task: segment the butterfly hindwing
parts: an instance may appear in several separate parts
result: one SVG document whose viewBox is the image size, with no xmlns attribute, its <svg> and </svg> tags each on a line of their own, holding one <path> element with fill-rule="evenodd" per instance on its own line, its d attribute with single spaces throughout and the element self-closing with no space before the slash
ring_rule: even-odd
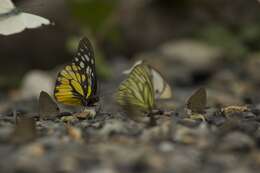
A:
<svg viewBox="0 0 260 173">
<path fill-rule="evenodd" d="M 54 95 L 57 101 L 69 105 L 78 105 L 85 106 L 90 105 L 97 101 L 97 83 L 95 67 L 95 62 L 93 50 L 92 46 L 87 38 L 83 38 L 79 43 L 78 50 L 71 64 L 67 65 L 58 75 L 55 88 Z"/>
<path fill-rule="evenodd" d="M 75 71 L 72 70 L 72 65 L 67 65 L 58 75 L 57 79 L 56 84 L 54 95 L 57 101 L 68 105 L 80 105 L 81 103 L 81 99 L 84 95 L 82 86 L 81 86 L 79 74 Z"/>
</svg>

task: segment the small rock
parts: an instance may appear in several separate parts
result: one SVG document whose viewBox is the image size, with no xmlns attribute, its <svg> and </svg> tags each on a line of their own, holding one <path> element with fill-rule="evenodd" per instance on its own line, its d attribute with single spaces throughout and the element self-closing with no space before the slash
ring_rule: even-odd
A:
<svg viewBox="0 0 260 173">
<path fill-rule="evenodd" d="M 126 124 L 122 121 L 121 121 L 114 119 L 110 119 L 112 120 L 108 120 L 104 125 L 102 129 L 100 129 L 99 133 L 103 136 L 108 136 L 114 133 L 127 133 L 128 131 L 126 127 Z"/>
<path fill-rule="evenodd" d="M 163 142 L 159 145 L 159 149 L 164 152 L 170 152 L 174 150 L 174 145 L 172 143 L 168 142 Z"/>
<path fill-rule="evenodd" d="M 45 150 L 44 146 L 38 143 L 33 143 L 29 145 L 23 148 L 24 149 L 20 152 L 24 152 L 24 153 L 29 155 L 33 157 L 40 157 L 44 155 L 45 154 Z"/>
<path fill-rule="evenodd" d="M 210 137 L 210 129 L 208 128 L 206 123 L 201 123 L 198 127 L 194 128 L 190 128 L 180 125 L 177 126 L 175 130 L 175 135 L 174 133 L 173 139 L 178 142 L 185 144 L 195 145 L 200 148 L 204 148 L 208 146 L 209 146 L 211 138 Z"/>
<path fill-rule="evenodd" d="M 60 120 L 64 122 L 68 122 L 73 123 L 78 121 L 78 118 L 76 116 L 72 115 L 70 116 L 65 116 L 61 117 L 61 119 Z"/>
<path fill-rule="evenodd" d="M 119 172 L 109 167 L 100 167 L 102 168 L 98 167 L 100 168 L 95 168 L 87 172 L 92 173 L 117 173 Z"/>
<path fill-rule="evenodd" d="M 222 57 L 222 53 L 221 50 L 215 47 L 209 45 L 205 43 L 193 40 L 181 40 L 179 41 L 169 42 L 163 45 L 160 49 L 162 53 L 172 61 L 181 63 L 189 68 L 190 68 L 196 71 L 211 71 L 219 67 L 216 65 L 218 65 Z"/>
<path fill-rule="evenodd" d="M 222 108 L 221 107 L 221 112 L 223 113 L 226 118 L 243 118 L 247 116 L 247 117 L 250 115 L 246 114 L 245 113 L 245 112 L 249 112 L 249 108 L 246 105 L 242 106 L 233 105 L 229 106 L 226 107 Z"/>
<path fill-rule="evenodd" d="M 62 157 L 61 158 L 61 159 L 58 166 L 58 172 L 75 172 L 75 170 L 77 170 L 79 166 L 78 163 L 77 159 L 71 155 L 66 155 Z"/>
<path fill-rule="evenodd" d="M 160 125 L 152 127 L 143 131 L 143 133 L 141 137 L 144 141 L 157 141 L 170 139 L 171 135 L 172 129 L 171 121 L 169 121 L 167 122 L 161 123 Z"/>
<path fill-rule="evenodd" d="M 78 141 L 82 141 L 82 133 L 80 129 L 75 127 L 73 127 L 69 125 L 66 126 L 66 127 L 68 135 L 74 140 Z"/>
<path fill-rule="evenodd" d="M 86 109 L 85 108 L 83 112 L 76 113 L 73 115 L 80 119 L 94 118 L 96 116 L 96 112 L 94 107 L 93 109 L 90 108 Z"/>
</svg>

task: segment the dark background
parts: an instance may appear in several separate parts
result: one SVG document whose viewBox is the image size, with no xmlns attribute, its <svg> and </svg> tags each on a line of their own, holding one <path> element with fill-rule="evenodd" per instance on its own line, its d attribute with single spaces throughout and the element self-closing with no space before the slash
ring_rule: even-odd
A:
<svg viewBox="0 0 260 173">
<path fill-rule="evenodd" d="M 257 53 L 259 49 L 259 40 L 260 36 L 259 23 L 259 15 L 260 4 L 255 0 L 250 1 L 240 0 L 232 1 L 220 0 L 216 1 L 202 0 L 134 0 L 130 1 L 124 0 L 74 0 L 54 0 L 39 0 L 35 1 L 27 0 L 16 0 L 15 3 L 20 10 L 46 17 L 52 21 L 55 25 L 44 26 L 37 29 L 27 30 L 21 33 L 9 36 L 0 36 L 0 54 L 1 58 L 0 69 L 0 88 L 4 91 L 19 87 L 25 73 L 33 69 L 52 70 L 70 61 L 75 50 L 79 39 L 83 36 L 87 36 L 94 44 L 97 57 L 98 72 L 102 79 L 110 79 L 113 72 L 111 67 L 116 65 L 116 62 L 132 60 L 138 55 L 144 52 L 153 52 L 166 43 L 174 41 L 185 40 L 199 41 L 206 45 L 213 46 L 221 50 L 222 56 L 220 69 L 224 66 L 228 66 L 232 68 L 236 67 L 235 64 L 243 62 L 253 54 Z M 164 61 L 159 55 L 157 59 Z"/>
</svg>

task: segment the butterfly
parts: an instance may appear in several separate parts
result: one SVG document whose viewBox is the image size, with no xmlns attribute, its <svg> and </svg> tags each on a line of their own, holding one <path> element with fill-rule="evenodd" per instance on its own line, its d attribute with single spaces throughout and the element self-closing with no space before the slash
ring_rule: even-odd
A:
<svg viewBox="0 0 260 173">
<path fill-rule="evenodd" d="M 5 35 L 9 35 L 21 32 L 27 28 L 36 28 L 41 26 L 42 25 L 49 25 L 50 23 L 50 21 L 48 19 L 35 15 L 27 13 L 22 12 L 17 9 L 14 5 L 11 0 L 0 0 L 0 34 Z"/>
<path fill-rule="evenodd" d="M 10 137 L 10 141 L 13 143 L 18 144 L 29 142 L 33 140 L 37 137 L 37 134 L 36 123 L 34 119 L 30 117 L 19 117 L 17 120 L 16 124 L 12 133 Z"/>
<path fill-rule="evenodd" d="M 83 106 L 93 106 L 99 99 L 97 92 L 98 87 L 97 85 L 97 81 L 95 65 L 95 61 L 93 48 L 89 40 L 85 36 L 79 43 L 77 52 L 71 63 L 65 66 L 58 74 L 56 81 L 54 92 L 54 96 L 57 101 L 66 105 Z"/>
<path fill-rule="evenodd" d="M 54 119 L 60 112 L 59 108 L 55 102 L 53 100 L 49 94 L 44 91 L 41 91 L 39 98 L 39 114 L 41 118 L 46 119 Z"/>
<path fill-rule="evenodd" d="M 116 99 L 117 103 L 125 109 L 127 110 L 131 109 L 135 109 L 141 111 L 139 112 L 150 113 L 155 107 L 155 99 L 158 98 L 164 98 L 166 97 L 164 93 L 164 84 L 159 84 L 156 82 L 162 82 L 160 73 L 150 66 L 142 62 L 137 62 L 127 73 L 129 74 L 128 78 L 121 83 L 116 94 Z"/>
<path fill-rule="evenodd" d="M 151 77 L 154 91 L 155 95 L 155 99 L 167 99 L 172 97 L 172 93 L 170 85 L 169 85 L 159 71 L 154 68 L 153 68 L 150 66 L 148 66 L 149 70 L 149 73 Z M 127 74 L 129 74 L 135 67 L 136 66 L 145 62 L 142 60 L 140 60 L 136 62 L 129 70 L 126 70 L 122 73 Z"/>
<path fill-rule="evenodd" d="M 200 88 L 194 92 L 190 97 L 186 103 L 188 109 L 191 110 L 192 113 L 204 113 L 204 109 L 205 109 L 207 102 L 207 96 L 206 89 L 204 88 Z"/>
</svg>

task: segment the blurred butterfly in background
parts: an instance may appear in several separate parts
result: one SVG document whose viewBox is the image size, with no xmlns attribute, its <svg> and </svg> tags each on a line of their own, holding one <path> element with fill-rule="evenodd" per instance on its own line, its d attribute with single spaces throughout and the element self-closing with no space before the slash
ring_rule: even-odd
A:
<svg viewBox="0 0 260 173">
<path fill-rule="evenodd" d="M 25 117 L 25 116 L 23 117 L 19 117 L 16 122 L 13 132 L 11 133 L 10 140 L 11 142 L 16 144 L 20 144 L 32 141 L 33 140 L 37 137 L 37 134 L 36 123 L 34 119 L 30 117 Z"/>
<path fill-rule="evenodd" d="M 45 119 L 54 119 L 59 115 L 60 111 L 58 106 L 57 105 L 48 93 L 44 91 L 41 91 L 39 98 L 39 112 L 40 118 Z"/>
<path fill-rule="evenodd" d="M 167 99 L 172 97 L 172 93 L 170 85 L 169 85 L 159 71 L 158 71 L 150 66 L 148 66 L 149 70 L 149 76 L 151 77 L 152 81 L 152 83 L 155 95 L 155 99 Z M 128 70 L 126 70 L 122 73 L 126 74 L 129 74 L 135 67 L 136 66 L 140 64 L 142 64 L 145 62 L 142 60 L 138 61 L 133 65 L 133 67 Z"/>
<path fill-rule="evenodd" d="M 95 103 L 99 101 L 99 97 L 97 93 L 98 86 L 97 85 L 97 81 L 95 65 L 95 61 L 93 48 L 89 40 L 85 37 L 80 41 L 77 52 L 72 62 L 64 67 L 58 74 L 56 81 L 54 92 L 54 96 L 57 101 L 66 105 L 83 106 L 94 106 Z"/>
<path fill-rule="evenodd" d="M 50 21 L 48 19 L 35 15 L 27 13 L 22 12 L 17 9 L 14 5 L 11 0 L 0 0 L 0 34 L 5 35 L 9 35 L 21 32 L 27 28 L 36 28 L 41 26 L 42 25 L 49 25 L 50 23 Z"/>
<path fill-rule="evenodd" d="M 132 109 L 140 111 L 140 112 L 149 113 L 155 108 L 155 99 L 160 98 L 167 98 L 171 97 L 171 90 L 169 85 L 165 81 L 162 77 L 159 72 L 150 66 L 140 61 L 135 64 L 131 69 L 124 72 L 129 74 L 128 78 L 121 83 L 116 94 L 116 102 L 126 110 Z"/>
<path fill-rule="evenodd" d="M 186 103 L 187 107 L 191 112 L 192 113 L 198 113 L 200 114 L 205 112 L 206 105 L 207 103 L 207 96 L 206 89 L 204 88 L 200 88 L 194 92 L 190 97 Z"/>
</svg>

